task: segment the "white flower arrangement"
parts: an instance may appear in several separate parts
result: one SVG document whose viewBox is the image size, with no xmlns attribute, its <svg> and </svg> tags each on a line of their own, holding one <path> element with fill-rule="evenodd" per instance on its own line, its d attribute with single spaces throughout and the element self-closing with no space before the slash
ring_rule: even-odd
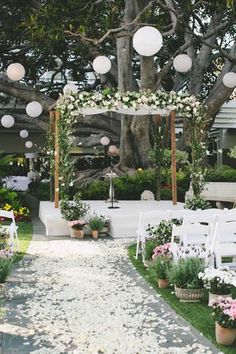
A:
<svg viewBox="0 0 236 354">
<path fill-rule="evenodd" d="M 199 278 L 202 279 L 207 289 L 210 289 L 211 292 L 215 293 L 228 291 L 229 292 L 232 287 L 236 287 L 236 272 L 232 270 L 229 269 L 229 267 L 225 266 L 217 269 L 213 268 L 207 268 L 202 272 L 198 274 Z"/>
</svg>

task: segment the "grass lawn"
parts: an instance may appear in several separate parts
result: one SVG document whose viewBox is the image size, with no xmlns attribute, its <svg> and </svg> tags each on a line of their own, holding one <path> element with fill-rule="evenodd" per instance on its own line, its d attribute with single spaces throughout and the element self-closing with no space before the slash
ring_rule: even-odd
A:
<svg viewBox="0 0 236 354">
<path fill-rule="evenodd" d="M 14 262 L 17 262 L 21 260 L 27 251 L 29 245 L 32 238 L 32 233 L 33 229 L 32 224 L 31 222 L 19 222 L 17 223 L 18 227 L 18 233 L 20 248 L 20 252 L 15 255 Z"/>
<path fill-rule="evenodd" d="M 133 264 L 136 268 L 139 273 L 145 278 L 147 282 L 151 284 L 154 288 L 176 312 L 188 321 L 218 347 L 223 353 L 228 354 L 236 354 L 236 344 L 230 347 L 223 346 L 216 344 L 215 339 L 215 332 L 214 334 L 215 327 L 214 323 L 211 317 L 211 309 L 207 305 L 207 299 L 205 299 L 200 303 L 182 303 L 177 299 L 173 293 L 173 288 L 163 289 L 159 289 L 157 285 L 157 280 L 154 272 L 150 269 L 146 269 L 142 263 L 141 259 L 136 260 L 135 255 L 136 245 L 131 245 L 128 250 L 130 259 Z"/>
</svg>

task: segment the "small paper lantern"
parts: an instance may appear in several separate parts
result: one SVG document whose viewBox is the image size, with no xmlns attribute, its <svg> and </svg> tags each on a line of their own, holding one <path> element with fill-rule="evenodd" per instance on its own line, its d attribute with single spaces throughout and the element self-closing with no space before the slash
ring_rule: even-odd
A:
<svg viewBox="0 0 236 354">
<path fill-rule="evenodd" d="M 94 71 L 98 73 L 99 74 L 105 74 L 109 72 L 111 68 L 111 62 L 109 58 L 105 56 L 99 56 L 95 58 L 93 62 L 93 67 Z"/>
<path fill-rule="evenodd" d="M 78 89 L 76 85 L 72 83 L 69 83 L 65 85 L 63 89 L 64 96 L 65 95 L 70 95 L 68 94 L 75 93 L 75 95 L 78 91 Z"/>
<path fill-rule="evenodd" d="M 14 64 L 10 64 L 7 68 L 7 75 L 10 80 L 15 81 L 21 80 L 24 76 L 25 74 L 25 69 L 23 65 L 19 63 L 12 63 Z"/>
<path fill-rule="evenodd" d="M 232 72 L 228 72 L 228 73 L 224 75 L 223 80 L 223 84 L 228 88 L 232 88 L 236 87 L 236 73 Z"/>
<path fill-rule="evenodd" d="M 151 56 L 157 53 L 161 48 L 163 44 L 163 39 L 161 34 L 156 28 L 149 26 L 145 26 L 141 28 L 134 34 L 133 39 L 133 46 L 137 53 L 143 56 Z"/>
<path fill-rule="evenodd" d="M 4 128 L 12 128 L 10 127 L 14 126 L 15 121 L 13 116 L 9 115 L 4 115 L 1 119 L 1 123 Z"/>
<path fill-rule="evenodd" d="M 33 101 L 29 103 L 26 107 L 26 113 L 31 117 L 35 118 L 41 115 L 43 110 L 42 106 L 39 102 L 35 101 Z"/>
<path fill-rule="evenodd" d="M 102 137 L 100 141 L 103 146 L 105 146 L 109 145 L 110 141 L 110 139 L 109 138 L 105 136 L 106 137 Z"/>
<path fill-rule="evenodd" d="M 24 139 L 28 137 L 29 134 L 27 130 L 23 129 L 25 130 L 21 130 L 20 133 L 20 137 Z"/>
<path fill-rule="evenodd" d="M 173 61 L 173 65 L 176 71 L 182 73 L 188 72 L 191 69 L 192 65 L 192 60 L 188 55 L 184 54 L 179 54 L 181 55 L 176 56 Z"/>
<path fill-rule="evenodd" d="M 112 154 L 113 155 L 117 153 L 117 147 L 114 145 L 110 145 L 108 150 L 110 154 Z"/>
<path fill-rule="evenodd" d="M 33 145 L 32 141 L 27 141 L 25 144 L 25 146 L 27 149 L 31 149 L 33 146 Z"/>
</svg>

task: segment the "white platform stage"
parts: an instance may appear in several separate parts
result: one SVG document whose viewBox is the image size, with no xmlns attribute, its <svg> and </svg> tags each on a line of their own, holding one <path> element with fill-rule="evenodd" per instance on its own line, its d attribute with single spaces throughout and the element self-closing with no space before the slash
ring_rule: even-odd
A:
<svg viewBox="0 0 236 354">
<path fill-rule="evenodd" d="M 128 237 L 136 237 L 136 231 L 138 227 L 138 220 L 140 211 L 159 210 L 176 210 L 183 209 L 184 214 L 183 203 L 179 203 L 175 206 L 173 206 L 171 201 L 135 201 L 120 201 L 119 203 L 115 203 L 115 206 L 119 206 L 119 209 L 109 209 L 108 207 L 110 204 L 103 201 L 84 201 L 90 205 L 90 214 L 94 212 L 99 215 L 104 215 L 110 218 L 110 235 L 115 238 Z M 42 201 L 40 202 L 39 217 L 45 226 L 47 236 L 64 236 L 69 235 L 69 231 L 66 220 L 62 219 L 59 209 L 54 209 L 54 203 Z"/>
</svg>

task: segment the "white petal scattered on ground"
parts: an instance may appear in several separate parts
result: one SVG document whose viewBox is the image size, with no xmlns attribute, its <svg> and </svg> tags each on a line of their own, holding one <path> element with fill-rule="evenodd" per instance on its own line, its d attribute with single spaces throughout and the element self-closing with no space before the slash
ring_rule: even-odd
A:
<svg viewBox="0 0 236 354">
<path fill-rule="evenodd" d="M 32 260 L 23 260 L 16 274 L 21 277 L 19 282 L 9 288 L 9 298 L 14 299 L 23 297 L 22 302 L 17 305 L 17 314 L 27 326 L 16 328 L 9 328 L 8 317 L 2 327 L 3 333 L 11 331 L 16 335 L 23 336 L 22 346 L 31 342 L 31 353 L 38 354 L 58 354 L 63 353 L 86 354 L 156 354 L 179 354 L 190 353 L 203 354 L 212 353 L 208 348 L 194 342 L 194 338 L 187 335 L 189 328 L 176 322 L 175 314 L 168 310 L 160 297 L 146 287 L 141 285 L 145 281 L 134 273 L 132 266 L 128 264 L 126 243 L 125 239 L 117 240 L 81 241 L 68 239 L 64 240 L 35 241 L 31 243 L 29 250 Z"/>
</svg>

